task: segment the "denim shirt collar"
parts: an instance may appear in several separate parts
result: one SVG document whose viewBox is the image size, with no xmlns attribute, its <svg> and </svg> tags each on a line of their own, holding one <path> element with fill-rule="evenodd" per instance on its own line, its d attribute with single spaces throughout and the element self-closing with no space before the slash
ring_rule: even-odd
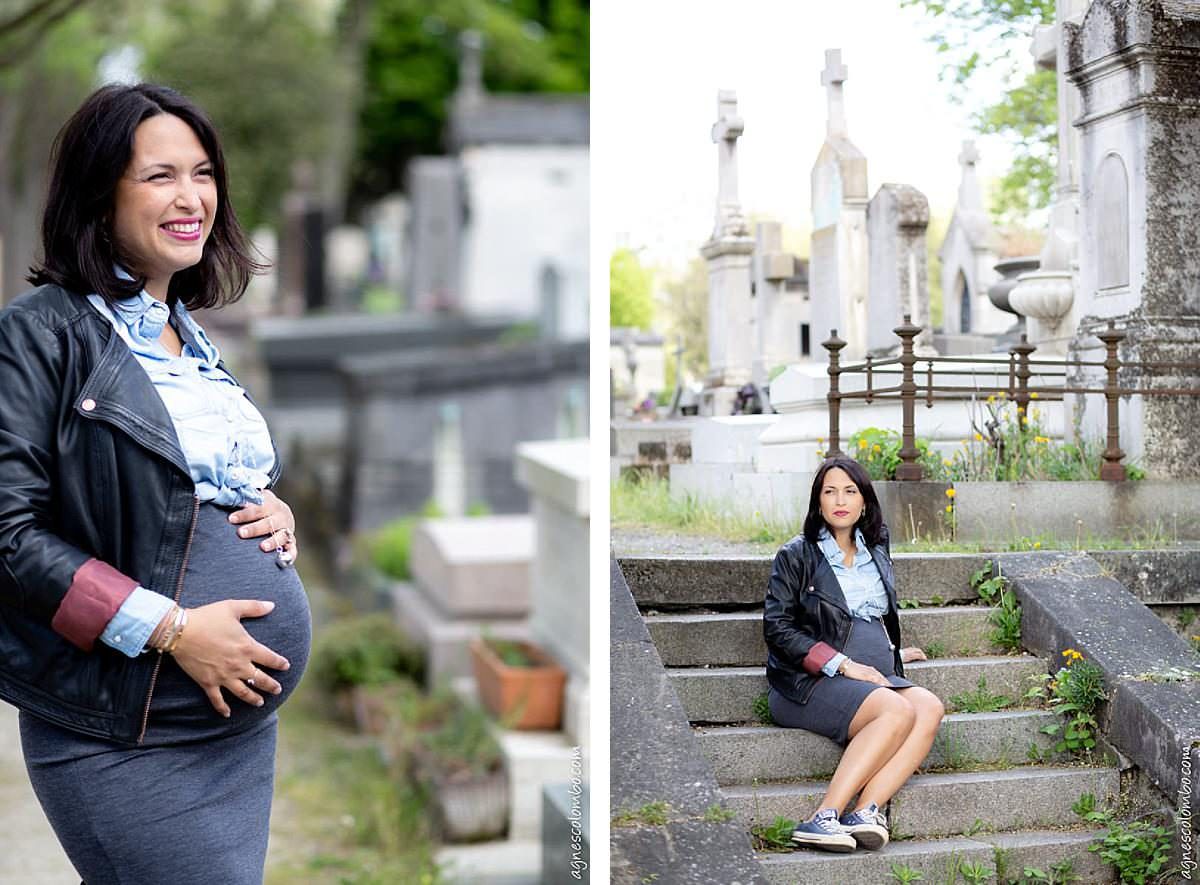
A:
<svg viewBox="0 0 1200 885">
<path fill-rule="evenodd" d="M 827 526 L 823 525 L 818 534 L 818 543 L 822 552 L 831 564 L 845 564 L 845 555 L 835 539 L 829 531 Z M 855 556 L 868 552 L 864 536 L 859 528 L 855 528 L 854 535 L 856 546 Z"/>
<path fill-rule="evenodd" d="M 112 302 L 112 315 L 126 328 L 131 347 L 143 356 L 169 362 L 176 359 L 164 350 L 158 340 L 172 312 L 166 304 L 150 295 L 143 289 L 139 294 Z M 220 358 L 219 350 L 207 337 L 203 330 L 191 317 L 181 300 L 176 300 L 173 311 L 184 340 L 184 355 L 198 359 L 201 364 L 209 368 L 216 368 Z M 121 280 L 135 279 L 123 268 L 114 264 L 114 272 Z M 88 299 L 107 307 L 103 299 L 93 293 Z"/>
</svg>

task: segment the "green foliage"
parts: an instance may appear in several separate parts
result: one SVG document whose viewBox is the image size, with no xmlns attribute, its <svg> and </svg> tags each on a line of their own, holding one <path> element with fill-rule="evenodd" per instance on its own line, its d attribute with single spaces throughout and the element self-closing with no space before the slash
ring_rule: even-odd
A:
<svg viewBox="0 0 1200 885">
<path fill-rule="evenodd" d="M 1067 662 L 1054 675 L 1040 674 L 1034 678 L 1035 685 L 1025 694 L 1025 699 L 1042 701 L 1053 713 L 1066 717 L 1064 722 L 1043 726 L 1042 732 L 1056 738 L 1055 752 L 1069 752 L 1076 755 L 1088 754 L 1096 745 L 1095 734 L 1099 730 L 1094 711 L 1107 696 L 1102 670 L 1073 649 L 1067 649 L 1062 653 Z"/>
<path fill-rule="evenodd" d="M 991 211 L 1002 221 L 1009 221 L 1049 204 L 1056 147 L 1056 82 L 1054 72 L 1030 72 L 1031 65 L 1025 52 L 1034 25 L 1054 23 L 1055 0 L 901 0 L 901 6 L 922 10 L 933 20 L 929 38 L 945 61 L 941 76 L 948 83 L 952 101 L 977 100 L 984 72 L 1004 71 L 1006 88 L 1002 97 L 974 113 L 974 125 L 980 133 L 1004 135 L 1016 151 L 1014 164 L 998 185 Z"/>
<path fill-rule="evenodd" d="M 408 580 L 411 576 L 409 562 L 413 530 L 421 519 L 439 517 L 443 515 L 438 506 L 433 501 L 427 502 L 420 514 L 409 515 L 387 523 L 369 536 L 366 540 L 366 547 L 372 563 L 384 574 L 398 580 Z"/>
<path fill-rule="evenodd" d="M 406 677 L 418 682 L 424 677 L 424 658 L 421 651 L 394 622 L 389 614 L 373 614 L 338 620 L 321 627 L 316 637 L 310 668 L 313 680 L 328 692 L 359 685 L 374 685 Z"/>
<path fill-rule="evenodd" d="M 1024 868 L 1020 885 L 1071 885 L 1082 881 L 1081 877 L 1074 872 L 1073 863 L 1069 857 L 1045 869 L 1029 866 Z"/>
<path fill-rule="evenodd" d="M 502 764 L 502 750 L 493 734 L 490 718 L 482 707 L 459 700 L 449 710 L 444 719 L 435 727 L 419 733 L 418 743 L 422 750 L 422 760 L 432 763 L 441 776 L 448 779 L 460 779 L 473 776 L 483 776 L 499 770 Z"/>
<path fill-rule="evenodd" d="M 162 15 L 147 16 L 141 43 L 147 48 L 142 72 L 145 79 L 170 85 L 192 98 L 207 111 L 220 131 L 227 160 L 232 203 L 246 229 L 277 220 L 283 196 L 292 185 L 292 168 L 299 159 L 317 165 L 333 139 L 332 118 L 322 111 L 345 99 L 347 72 L 338 64 L 336 37 L 313 1 L 269 0 L 252 4 L 227 0 L 202 3 L 164 2 Z"/>
<path fill-rule="evenodd" d="M 899 863 L 893 862 L 890 867 L 889 878 L 903 885 L 914 882 L 923 880 L 924 877 L 922 873 L 907 866 Z"/>
<path fill-rule="evenodd" d="M 947 651 L 945 644 L 937 639 L 928 643 L 923 649 L 928 659 L 932 660 L 940 658 L 946 657 Z"/>
<path fill-rule="evenodd" d="M 613 826 L 633 826 L 639 824 L 651 826 L 665 826 L 668 820 L 671 807 L 664 799 L 647 803 L 639 808 L 620 811 L 614 815 L 611 822 Z"/>
<path fill-rule="evenodd" d="M 492 637 L 485 637 L 484 641 L 488 644 L 506 666 L 524 668 L 536 666 L 538 662 L 528 654 L 523 644 L 517 641 L 503 639 Z"/>
<path fill-rule="evenodd" d="M 1101 858 L 1116 869 L 1120 882 L 1136 885 L 1148 885 L 1170 881 L 1177 870 L 1168 868 L 1171 856 L 1173 829 L 1144 820 L 1118 822 L 1111 810 L 1095 810 L 1095 795 L 1085 792 L 1073 806 L 1075 813 L 1086 821 L 1106 827 L 1107 831 L 1101 839 L 1090 846 L 1089 851 L 1099 852 Z"/>
<path fill-rule="evenodd" d="M 708 275 L 705 261 L 698 256 L 690 262 L 684 272 L 665 279 L 662 286 L 664 299 L 660 305 L 662 325 L 668 352 L 667 364 L 670 372 L 674 371 L 674 348 L 682 342 L 683 352 L 681 358 L 684 374 L 694 380 L 702 378 L 708 370 Z M 777 367 L 781 372 L 785 367 Z"/>
<path fill-rule="evenodd" d="M 587 0 L 442 0 L 434 5 L 425 0 L 376 0 L 372 3 L 364 69 L 364 89 L 353 190 L 357 202 L 403 188 L 406 163 L 415 156 L 442 153 L 450 100 L 458 79 L 458 38 L 464 30 L 474 29 L 483 35 L 483 76 L 487 89 L 498 92 L 587 92 L 589 81 L 589 10 Z"/>
<path fill-rule="evenodd" d="M 610 257 L 610 325 L 615 328 L 624 327 L 648 330 L 653 319 L 654 307 L 652 294 L 653 274 L 649 269 L 643 267 L 636 253 L 628 249 L 616 249 Z"/>
<path fill-rule="evenodd" d="M 761 851 L 771 851 L 790 850 L 795 847 L 791 840 L 791 834 L 797 825 L 796 821 L 778 815 L 771 824 L 765 825 L 759 824 L 751 827 L 751 835 L 754 848 Z"/>
<path fill-rule="evenodd" d="M 773 725 L 773 719 L 770 712 L 769 701 L 769 697 L 767 693 L 762 693 L 755 698 L 753 702 L 753 711 L 756 720 L 765 725 Z"/>
<path fill-rule="evenodd" d="M 705 822 L 714 823 L 719 823 L 726 822 L 735 818 L 737 813 L 731 809 L 725 808 L 718 803 L 714 803 L 705 810 L 702 818 Z"/>
<path fill-rule="evenodd" d="M 968 885 L 979 885 L 989 880 L 995 871 L 981 862 L 977 863 L 970 863 L 966 861 L 960 861 L 958 869 L 959 874 Z"/>
<path fill-rule="evenodd" d="M 995 628 L 990 635 L 990 641 L 1011 653 L 1019 652 L 1021 648 L 1021 609 L 1014 593 L 1009 588 L 1008 579 L 1002 576 L 997 565 L 994 576 L 992 572 L 993 564 L 989 559 L 983 567 L 972 574 L 971 585 L 986 604 L 993 606 L 993 610 L 989 615 L 989 622 Z"/>
<path fill-rule="evenodd" d="M 986 684 L 986 677 L 981 675 L 974 690 L 956 695 L 950 698 L 950 705 L 955 712 L 974 713 L 995 712 L 1013 705 L 1012 699 L 1002 694 L 994 694 L 989 691 Z"/>
<path fill-rule="evenodd" d="M 914 609 L 919 608 L 920 604 L 919 600 L 908 598 L 910 599 L 903 599 L 899 600 L 899 609 Z"/>
</svg>

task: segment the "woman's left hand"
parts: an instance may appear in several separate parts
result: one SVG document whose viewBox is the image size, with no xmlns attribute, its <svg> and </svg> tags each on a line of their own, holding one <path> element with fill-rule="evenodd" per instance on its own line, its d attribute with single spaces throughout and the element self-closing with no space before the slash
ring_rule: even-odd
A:
<svg viewBox="0 0 1200 885">
<path fill-rule="evenodd" d="M 294 532 L 295 528 L 295 521 L 291 508 L 270 490 L 262 490 L 263 505 L 248 504 L 229 516 L 229 522 L 239 525 L 238 537 L 247 538 L 267 536 L 259 545 L 264 552 L 270 552 L 280 548 L 294 560 L 298 554 L 298 548 Z"/>
<path fill-rule="evenodd" d="M 927 660 L 926 654 L 918 647 L 905 647 L 900 650 L 902 663 Z"/>
</svg>

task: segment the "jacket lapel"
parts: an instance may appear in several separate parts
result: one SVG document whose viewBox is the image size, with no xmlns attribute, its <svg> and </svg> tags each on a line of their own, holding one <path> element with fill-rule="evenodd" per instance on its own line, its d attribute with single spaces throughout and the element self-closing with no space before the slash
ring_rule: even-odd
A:
<svg viewBox="0 0 1200 885">
<path fill-rule="evenodd" d="M 72 405 L 76 414 L 83 418 L 102 421 L 119 429 L 137 443 L 173 464 L 190 479 L 190 474 L 169 414 L 149 377 L 136 361 L 125 342 L 109 327 L 107 344 Z"/>
</svg>

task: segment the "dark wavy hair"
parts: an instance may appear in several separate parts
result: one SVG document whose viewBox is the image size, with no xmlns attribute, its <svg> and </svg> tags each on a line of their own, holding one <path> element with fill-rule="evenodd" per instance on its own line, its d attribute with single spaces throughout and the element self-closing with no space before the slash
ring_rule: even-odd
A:
<svg viewBox="0 0 1200 885">
<path fill-rule="evenodd" d="M 135 130 L 147 119 L 164 113 L 178 117 L 193 130 L 212 163 L 217 191 L 217 211 L 200 263 L 174 273 L 168 286 L 168 302 L 180 299 L 188 309 L 220 307 L 240 299 L 252 276 L 268 267 L 251 257 L 251 246 L 236 217 L 228 196 L 226 163 L 214 126 L 203 111 L 186 97 L 165 86 L 145 84 L 104 86 L 89 96 L 56 136 L 51 155 L 52 170 L 42 228 L 43 261 L 31 267 L 27 279 L 35 285 L 53 283 L 78 294 L 97 293 L 110 302 L 138 294 L 145 287 L 146 278 L 130 281 L 117 278 L 112 265 L 121 262 L 111 235 L 116 186 L 132 159 Z"/>
<path fill-rule="evenodd" d="M 839 468 L 846 472 L 858 488 L 865 504 L 863 513 L 853 527 L 861 530 L 868 546 L 888 542 L 888 530 L 882 519 L 882 514 L 877 495 L 866 471 L 855 459 L 842 455 L 829 458 L 822 463 L 815 474 L 812 486 L 808 511 L 805 519 L 803 534 L 810 543 L 816 544 L 820 530 L 826 523 L 820 509 L 820 497 L 826 473 L 833 468 Z"/>
</svg>

